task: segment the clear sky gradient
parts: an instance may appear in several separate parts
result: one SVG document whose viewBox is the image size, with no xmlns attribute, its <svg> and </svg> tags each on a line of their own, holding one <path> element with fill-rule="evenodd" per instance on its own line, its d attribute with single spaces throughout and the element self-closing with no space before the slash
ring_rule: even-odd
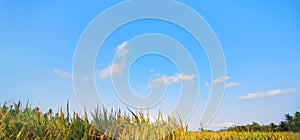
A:
<svg viewBox="0 0 300 140">
<path fill-rule="evenodd" d="M 223 1 L 179 0 L 184 4 L 198 12 L 212 28 L 220 41 L 226 61 L 227 71 L 227 86 L 221 107 L 210 128 L 221 128 L 236 124 L 246 124 L 255 121 L 262 124 L 281 121 L 286 113 L 292 113 L 300 110 L 300 1 L 293 0 L 279 1 L 252 1 L 248 0 L 242 1 L 235 0 Z M 121 1 L 109 0 L 100 1 L 53 1 L 49 2 L 43 1 L 0 1 L 0 85 L 0 103 L 22 101 L 23 103 L 29 100 L 32 106 L 39 106 L 44 110 L 51 108 L 56 109 L 65 105 L 68 99 L 74 111 L 79 111 L 72 85 L 72 62 L 77 42 L 81 34 L 87 26 L 95 17 L 106 9 Z M 117 30 L 108 38 L 99 52 L 95 68 L 95 76 L 97 87 L 102 93 L 101 97 L 108 108 L 125 107 L 115 94 L 109 78 L 101 77 L 101 72 L 111 64 L 119 45 L 141 34 L 150 33 L 159 33 L 172 37 L 185 46 L 195 61 L 198 69 L 201 90 L 198 104 L 188 123 L 191 130 L 196 130 L 200 125 L 199 119 L 209 95 L 210 87 L 216 80 L 211 78 L 209 61 L 204 51 L 190 34 L 173 24 L 157 20 L 146 19 L 137 21 L 124 25 Z M 152 75 L 157 74 L 172 77 L 179 73 L 170 60 L 158 55 L 146 55 L 134 63 L 131 67 L 129 78 L 132 90 L 142 97 L 149 93 L 148 82 Z M 168 91 L 164 99 L 157 107 L 166 111 L 170 110 L 179 97 L 180 84 L 174 82 L 168 85 Z M 194 81 L 190 76 L 186 81 Z M 85 80 L 90 80 L 87 76 Z"/>
</svg>

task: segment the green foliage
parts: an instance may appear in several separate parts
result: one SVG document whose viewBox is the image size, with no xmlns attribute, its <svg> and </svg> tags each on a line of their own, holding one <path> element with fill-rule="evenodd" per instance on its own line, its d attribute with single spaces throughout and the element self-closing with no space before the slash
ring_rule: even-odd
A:
<svg viewBox="0 0 300 140">
<path fill-rule="evenodd" d="M 298 140 L 300 137 L 300 133 L 286 132 L 240 132 L 230 131 L 214 132 L 203 131 L 199 132 L 191 132 L 186 134 L 185 139 L 191 140 L 189 139 L 204 140 L 211 140 L 209 139 L 216 140 Z"/>
<path fill-rule="evenodd" d="M 262 125 L 262 126 L 255 122 L 254 122 L 251 124 L 244 126 L 237 126 L 231 127 L 222 131 L 228 131 L 245 132 L 300 132 L 300 113 L 295 111 L 294 116 L 293 116 L 289 114 L 286 114 L 284 119 L 286 120 L 282 121 L 281 121 L 279 125 L 272 123 L 268 125 Z"/>
<path fill-rule="evenodd" d="M 243 131 L 239 132 L 235 131 L 227 131 L 215 132 L 209 131 L 191 132 L 187 132 L 187 129 L 181 120 L 177 121 L 171 116 L 164 118 L 161 112 L 158 112 L 158 117 L 151 121 L 149 113 L 137 112 L 128 109 L 128 115 L 125 110 L 123 112 L 119 109 L 109 111 L 105 108 L 100 109 L 96 109 L 92 115 L 93 119 L 89 121 L 86 111 L 83 116 L 81 116 L 75 112 L 70 113 L 68 102 L 65 110 L 60 108 L 58 112 L 54 114 L 51 109 L 45 113 L 41 112 L 38 107 L 32 108 L 27 103 L 23 109 L 20 102 L 9 105 L 5 102 L 1 108 L 0 106 L 0 140 L 6 140 L 15 139 L 19 140 L 52 139 L 60 139 L 64 140 L 75 139 L 107 140 L 118 139 L 130 140 L 159 139 L 166 140 L 189 139 L 234 139 L 238 140 L 251 139 L 300 139 L 300 133 L 288 132 L 255 132 L 256 130 L 263 131 L 267 128 L 271 131 L 282 131 L 282 129 L 292 131 L 299 131 L 299 112 L 295 112 L 294 116 L 286 115 L 282 125 L 270 124 L 265 128 L 254 122 L 253 124 L 246 126 L 241 126 L 241 129 L 247 129 L 248 132 Z"/>
<path fill-rule="evenodd" d="M 149 113 L 146 115 L 141 112 L 136 113 L 130 110 L 131 115 L 123 114 L 119 108 L 117 111 L 111 110 L 109 113 L 106 108 L 100 109 L 96 109 L 92 115 L 93 117 L 92 121 L 89 121 L 86 111 L 83 117 L 74 112 L 70 117 L 69 104 L 66 105 L 66 110 L 60 108 L 58 113 L 53 114 L 52 109 L 45 113 L 41 112 L 38 107 L 34 108 L 28 107 L 28 101 L 23 109 L 20 102 L 18 104 L 8 105 L 5 102 L 0 110 L 0 139 L 8 140 L 13 139 L 62 139 L 104 139 L 102 140 L 111 139 L 155 139 L 159 138 L 168 139 L 182 139 L 184 132 L 184 128 L 182 123 L 177 123 L 174 118 L 168 117 L 168 120 L 161 118 L 157 118 L 157 121 L 151 122 L 150 119 Z"/>
</svg>

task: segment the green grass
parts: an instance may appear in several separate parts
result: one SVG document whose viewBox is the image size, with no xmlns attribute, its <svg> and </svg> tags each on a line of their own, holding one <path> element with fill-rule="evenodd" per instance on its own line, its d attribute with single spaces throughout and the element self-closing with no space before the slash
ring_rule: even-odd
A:
<svg viewBox="0 0 300 140">
<path fill-rule="evenodd" d="M 18 104 L 8 105 L 5 102 L 0 109 L 0 139 L 3 140 L 20 139 L 24 140 L 41 139 L 108 139 L 137 140 L 150 139 L 163 139 L 167 140 L 184 139 L 190 140 L 191 139 L 216 139 L 220 140 L 231 139 L 241 140 L 246 139 L 300 139 L 300 133 L 284 132 L 278 132 L 274 133 L 270 132 L 204 132 L 186 132 L 187 129 L 181 121 L 178 122 L 172 117 L 163 118 L 160 111 L 158 115 L 154 121 L 150 121 L 149 113 L 138 112 L 134 112 L 130 110 L 121 112 L 121 110 L 119 109 L 108 111 L 105 108 L 96 110 L 93 114 L 93 120 L 89 121 L 86 113 L 82 116 L 81 116 L 75 112 L 71 112 L 70 113 L 68 103 L 65 110 L 61 108 L 57 113 L 53 113 L 52 110 L 42 113 L 37 107 L 33 108 L 29 107 L 28 103 L 22 108 L 20 101 Z"/>
</svg>

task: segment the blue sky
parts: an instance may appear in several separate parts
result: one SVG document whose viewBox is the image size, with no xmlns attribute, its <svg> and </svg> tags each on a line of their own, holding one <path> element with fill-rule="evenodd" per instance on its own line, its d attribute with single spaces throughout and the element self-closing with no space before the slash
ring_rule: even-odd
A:
<svg viewBox="0 0 300 140">
<path fill-rule="evenodd" d="M 300 16 L 299 12 L 300 2 L 291 0 L 283 1 L 217 1 L 197 1 L 183 0 L 179 1 L 197 11 L 207 22 L 212 28 L 220 41 L 226 61 L 227 75 L 218 80 L 226 79 L 229 84 L 225 92 L 222 105 L 210 127 L 219 128 L 233 124 L 246 124 L 254 121 L 264 124 L 282 121 L 284 113 L 292 113 L 300 110 L 300 60 Z M 4 101 L 16 101 L 20 100 L 25 103 L 28 98 L 32 106 L 39 106 L 44 110 L 51 108 L 55 109 L 65 105 L 68 99 L 73 110 L 79 110 L 73 90 L 72 79 L 72 69 L 73 57 L 78 40 L 86 27 L 95 17 L 106 9 L 121 1 L 103 0 L 104 1 L 72 2 L 68 1 L 34 2 L 0 1 L 0 63 L 1 67 L 0 92 L 1 105 Z M 117 47 L 124 42 L 131 40 L 137 36 L 147 33 L 160 33 L 171 37 L 181 43 L 195 60 L 199 75 L 192 77 L 193 73 L 184 73 L 187 78 L 179 78 L 175 75 L 180 73 L 172 62 L 166 58 L 158 55 L 150 54 L 138 59 L 131 67 L 129 78 L 132 90 L 142 97 L 149 93 L 147 86 L 152 75 L 157 74 L 169 77 L 169 83 L 164 100 L 157 105 L 154 110 L 160 108 L 166 112 L 171 109 L 179 98 L 180 83 L 174 82 L 174 78 L 191 83 L 197 76 L 200 80 L 200 94 L 196 109 L 188 122 L 191 129 L 195 131 L 200 125 L 199 119 L 209 95 L 210 86 L 217 79 L 211 79 L 210 66 L 205 52 L 192 36 L 174 24 L 152 19 L 145 19 L 126 24 L 114 32 L 106 41 L 99 52 L 95 66 L 95 76 L 97 88 L 102 91 L 101 97 L 107 107 L 126 107 L 114 92 L 109 78 L 101 78 L 100 73 L 111 64 L 116 53 Z"/>
</svg>

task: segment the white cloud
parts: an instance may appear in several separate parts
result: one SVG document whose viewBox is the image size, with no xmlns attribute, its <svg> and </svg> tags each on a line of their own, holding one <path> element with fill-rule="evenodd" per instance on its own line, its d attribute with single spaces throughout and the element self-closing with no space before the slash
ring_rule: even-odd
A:
<svg viewBox="0 0 300 140">
<path fill-rule="evenodd" d="M 151 80 L 149 87 L 153 87 L 153 88 L 157 87 L 161 87 L 163 85 L 169 85 L 175 83 L 179 83 L 181 81 L 193 81 L 195 76 L 196 75 L 190 74 L 186 74 L 178 73 L 180 74 L 176 74 L 173 76 L 162 76 L 157 78 L 153 80 Z"/>
<path fill-rule="evenodd" d="M 234 123 L 230 122 L 222 122 L 224 123 L 215 124 L 213 123 L 208 126 L 211 127 L 215 127 L 220 129 L 225 128 L 231 127 L 235 125 Z"/>
<path fill-rule="evenodd" d="M 122 74 L 123 70 L 125 69 L 126 65 L 125 63 L 115 63 L 110 65 L 104 69 L 100 71 L 99 76 L 101 78 L 108 78 L 112 76 L 110 75 L 118 75 Z"/>
<path fill-rule="evenodd" d="M 127 42 L 123 42 L 123 43 L 119 45 L 116 49 L 116 61 L 117 62 L 113 63 L 100 71 L 99 73 L 99 77 L 103 79 L 104 78 L 109 78 L 113 75 L 118 75 L 122 74 L 123 71 L 126 67 L 126 57 L 129 51 L 128 50 L 126 47 L 127 46 Z"/>
<path fill-rule="evenodd" d="M 224 82 L 229 79 L 231 78 L 228 76 L 222 76 L 218 78 L 214 80 L 213 80 L 212 84 L 217 84 L 223 82 Z M 240 82 L 231 82 L 226 84 L 226 88 L 230 88 L 235 87 L 240 85 Z M 205 86 L 208 87 L 211 85 L 209 83 L 205 83 Z"/>
<path fill-rule="evenodd" d="M 80 80 L 86 81 L 90 80 L 90 77 L 86 76 L 84 76 L 80 77 L 72 74 L 72 73 L 67 72 L 59 69 L 55 68 L 53 71 L 55 75 L 59 76 L 58 77 L 67 79 L 68 78 L 72 78 L 73 75 L 73 79 L 74 78 L 78 78 L 79 77 L 80 78 Z"/>
<path fill-rule="evenodd" d="M 154 72 L 154 69 L 150 69 L 149 72 L 152 73 Z"/>
<path fill-rule="evenodd" d="M 55 68 L 53 71 L 55 75 L 56 74 L 58 77 L 63 78 L 72 78 L 72 73 L 71 73 L 58 69 Z"/>
<path fill-rule="evenodd" d="M 127 44 L 127 42 L 124 42 L 118 46 L 116 50 L 116 52 L 117 56 L 121 58 L 125 58 L 126 57 L 128 53 L 128 49 L 126 48 Z"/>
<path fill-rule="evenodd" d="M 206 82 L 204 85 L 206 86 L 204 87 L 209 87 L 210 85 L 210 84 Z"/>
<path fill-rule="evenodd" d="M 226 88 L 230 88 L 235 87 L 240 85 L 240 83 L 238 82 L 231 82 L 226 84 Z"/>
<path fill-rule="evenodd" d="M 245 100 L 252 99 L 261 98 L 274 96 L 288 93 L 292 93 L 297 92 L 297 89 L 292 88 L 289 88 L 285 89 L 277 89 L 264 92 L 263 91 L 252 93 L 250 93 L 247 95 L 239 97 L 239 99 Z"/>
<path fill-rule="evenodd" d="M 82 78 L 81 76 L 81 80 L 85 81 L 89 81 L 90 79 L 91 78 L 87 76 L 83 76 Z"/>
<path fill-rule="evenodd" d="M 222 76 L 218 78 L 214 80 L 213 79 L 213 84 L 215 84 L 223 82 L 229 79 L 231 77 L 227 76 Z"/>
</svg>

